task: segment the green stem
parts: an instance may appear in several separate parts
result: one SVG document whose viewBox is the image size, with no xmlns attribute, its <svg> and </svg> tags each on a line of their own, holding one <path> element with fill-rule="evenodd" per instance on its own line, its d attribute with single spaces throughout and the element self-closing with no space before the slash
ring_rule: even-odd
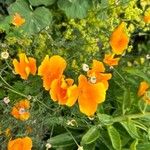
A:
<svg viewBox="0 0 150 150">
<path fill-rule="evenodd" d="M 64 127 L 66 130 L 70 135 L 78 147 L 79 147 L 79 144 L 78 143 L 70 131 L 65 127 Z"/>
<path fill-rule="evenodd" d="M 148 116 L 150 116 L 150 112 L 146 112 L 144 113 L 134 114 L 121 116 L 113 118 L 112 122 L 115 123 L 115 122 L 119 122 L 124 121 L 128 119 L 133 119 L 142 118 Z"/>
<path fill-rule="evenodd" d="M 4 78 L 0 75 L 0 78 L 8 87 L 13 88 L 12 86 L 8 84 Z"/>
<path fill-rule="evenodd" d="M 120 73 L 114 68 L 113 69 L 123 81 L 123 82 L 127 82 L 126 81 Z"/>
<path fill-rule="evenodd" d="M 11 91 L 12 92 L 17 94 L 23 97 L 28 98 L 28 96 L 17 91 L 15 91 L 15 90 L 8 87 L 3 87 Z"/>
</svg>

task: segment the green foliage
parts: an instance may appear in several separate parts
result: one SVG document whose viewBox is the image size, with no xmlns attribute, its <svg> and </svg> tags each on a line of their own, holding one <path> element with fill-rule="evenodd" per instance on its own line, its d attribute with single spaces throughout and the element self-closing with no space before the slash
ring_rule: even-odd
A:
<svg viewBox="0 0 150 150">
<path fill-rule="evenodd" d="M 39 7 L 34 10 L 32 10 L 28 3 L 26 1 L 18 0 L 14 3 L 8 8 L 9 14 L 13 16 L 15 13 L 19 13 L 24 19 L 25 17 L 25 24 L 20 27 L 20 30 L 30 34 L 37 33 L 41 31 L 43 29 L 49 25 L 50 25 L 52 18 L 51 12 L 46 8 L 44 7 Z"/>
<path fill-rule="evenodd" d="M 45 150 L 45 145 L 50 142 L 53 150 L 77 150 L 80 144 L 84 150 L 122 150 L 148 150 L 150 145 L 150 106 L 145 102 L 144 98 L 137 95 L 140 82 L 144 80 L 150 83 L 150 65 L 148 56 L 150 47 L 149 24 L 145 24 L 142 18 L 146 9 L 149 5 L 141 4 L 135 0 L 122 0 L 118 1 L 112 0 L 55 0 L 18 0 L 14 2 L 13 0 L 8 0 L 0 2 L 3 13 L 0 17 L 0 54 L 3 52 L 8 52 L 10 56 L 6 60 L 0 56 L 0 145 L 0 149 L 6 149 L 9 140 L 19 137 L 30 136 L 33 141 L 33 149 Z M 106 72 L 112 74 L 112 78 L 109 81 L 109 87 L 107 91 L 105 102 L 99 105 L 94 116 L 90 117 L 85 116 L 80 112 L 77 103 L 72 107 L 62 106 L 50 99 L 49 91 L 45 91 L 43 87 L 41 78 L 37 74 L 34 76 L 30 75 L 28 80 L 22 80 L 19 75 L 14 74 L 14 67 L 12 63 L 13 59 L 17 58 L 18 53 L 26 53 L 26 55 L 36 58 L 38 67 L 46 54 L 51 56 L 56 54 L 62 56 L 67 62 L 67 67 L 64 74 L 74 79 L 78 86 L 78 75 L 87 73 L 82 70 L 82 64 L 86 63 L 91 69 L 93 58 L 103 62 L 104 54 L 112 52 L 109 42 L 113 30 L 123 21 L 127 23 L 127 32 L 130 39 L 129 47 L 125 50 L 124 54 L 114 57 L 120 57 L 119 65 L 112 68 L 105 64 Z M 14 104 L 20 100 L 26 98 L 30 99 L 31 106 L 29 110 L 31 115 L 28 121 L 22 122 L 14 118 L 10 113 Z M 19 27 L 12 26 L 12 18 L 15 13 L 19 13 L 25 19 L 25 23 Z M 11 138 L 4 135 L 7 128 L 11 128 Z M 8 96 L 10 101 L 7 105 L 3 100 Z M 32 131 L 28 133 L 26 127 L 31 127 Z"/>
<path fill-rule="evenodd" d="M 92 143 L 99 138 L 100 134 L 99 130 L 98 130 L 97 126 L 94 126 L 90 128 L 82 138 L 81 143 L 82 145 L 86 144 L 84 145 L 88 144 L 91 144 Z"/>
<path fill-rule="evenodd" d="M 80 18 L 85 18 L 87 14 L 88 9 L 89 10 L 91 3 L 89 0 L 59 0 L 58 2 L 58 6 L 61 10 L 65 11 L 66 14 L 68 18 L 78 18 L 82 19 Z"/>
<path fill-rule="evenodd" d="M 39 1 L 33 0 L 29 0 L 30 4 L 33 6 L 46 5 L 44 6 L 53 5 L 51 4 L 55 3 L 56 0 L 37 0 Z"/>
<path fill-rule="evenodd" d="M 59 148 L 68 147 L 74 145 L 74 140 L 69 133 L 62 133 L 64 134 L 60 134 L 54 137 L 50 138 L 47 142 L 51 144 L 51 146 L 52 144 L 54 148 Z M 81 137 L 81 135 L 77 134 L 79 135 L 73 135 L 76 140 L 78 141 Z"/>
<path fill-rule="evenodd" d="M 120 135 L 116 129 L 112 126 L 108 126 L 107 131 L 108 129 L 108 133 L 112 143 L 113 148 L 116 150 L 121 150 L 121 142 Z"/>
</svg>

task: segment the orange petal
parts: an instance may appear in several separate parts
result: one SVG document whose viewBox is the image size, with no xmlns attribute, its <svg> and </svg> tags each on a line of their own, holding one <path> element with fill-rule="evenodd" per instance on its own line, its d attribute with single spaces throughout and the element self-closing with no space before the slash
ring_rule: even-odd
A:
<svg viewBox="0 0 150 150">
<path fill-rule="evenodd" d="M 30 116 L 30 113 L 28 112 L 26 112 L 24 113 L 20 115 L 19 114 L 19 119 L 23 121 L 28 120 Z"/>
<path fill-rule="evenodd" d="M 58 99 L 57 93 L 59 92 L 58 81 L 58 79 L 56 79 L 52 81 L 50 93 L 51 98 L 53 101 L 57 101 Z"/>
<path fill-rule="evenodd" d="M 87 81 L 87 79 L 84 75 L 80 75 L 79 78 L 79 91 L 80 91 L 78 100 L 80 111 L 88 116 L 93 116 L 96 111 L 98 103 L 102 103 L 105 99 L 106 90 L 103 84 L 101 83 L 91 84 L 91 83 Z"/>
<path fill-rule="evenodd" d="M 141 81 L 138 91 L 138 96 L 143 96 L 150 86 L 147 82 L 143 81 L 142 83 Z"/>
<path fill-rule="evenodd" d="M 24 69 L 24 65 L 23 67 L 15 58 L 13 61 L 14 68 L 16 73 L 20 75 L 22 79 L 27 79 L 28 76 L 27 75 Z"/>
<path fill-rule="evenodd" d="M 79 95 L 79 91 L 77 86 L 75 85 L 71 86 L 67 89 L 67 98 L 68 96 L 67 100 L 66 105 L 69 106 L 69 107 L 74 105 L 77 100 L 77 99 Z"/>
<path fill-rule="evenodd" d="M 19 111 L 18 110 L 15 106 L 12 108 L 11 115 L 17 119 L 19 119 Z"/>
<path fill-rule="evenodd" d="M 26 53 L 23 53 L 19 54 L 19 62 L 15 59 L 14 58 L 13 63 L 15 70 L 15 72 L 20 75 L 22 79 L 27 79 L 30 73 L 32 73 L 34 75 L 36 72 L 36 61 L 35 59 L 30 57 L 28 61 L 28 59 L 25 54 Z"/>
<path fill-rule="evenodd" d="M 49 57 L 47 54 L 44 59 L 38 69 L 38 75 L 43 76 L 44 76 L 47 71 L 48 73 L 48 69 L 50 66 L 49 61 Z"/>
<path fill-rule="evenodd" d="M 49 58 L 47 55 L 45 58 L 40 66 L 39 65 L 38 74 L 41 76 L 43 76 L 43 85 L 47 91 L 48 90 L 51 88 L 51 84 L 54 79 L 57 79 L 61 77 L 66 67 L 66 61 L 61 57 L 57 55 L 52 56 L 49 60 Z"/>
<path fill-rule="evenodd" d="M 29 109 L 30 107 L 30 101 L 26 99 L 24 99 L 20 101 L 19 100 L 19 104 L 18 102 L 20 108 L 22 108 Z"/>
<path fill-rule="evenodd" d="M 66 104 L 67 96 L 67 90 L 65 87 L 64 89 L 61 87 L 62 81 L 61 79 L 56 79 L 52 82 L 51 86 L 50 93 L 52 100 L 57 101 L 58 101 L 58 103 L 62 105 Z"/>
<path fill-rule="evenodd" d="M 36 60 L 33 58 L 29 57 L 29 66 L 31 73 L 31 74 L 35 75 L 37 70 L 36 64 Z"/>
<path fill-rule="evenodd" d="M 105 68 L 102 62 L 95 60 L 93 60 L 92 70 L 96 72 L 104 72 L 105 70 Z"/>
<path fill-rule="evenodd" d="M 110 38 L 110 44 L 112 48 L 112 50 L 114 53 L 119 55 L 122 54 L 127 47 L 129 42 L 129 39 L 125 31 L 126 30 L 126 26 L 124 22 L 123 22 L 115 29 Z"/>
<path fill-rule="evenodd" d="M 111 66 L 119 65 L 118 64 L 118 60 L 119 62 L 120 58 L 114 58 L 114 54 L 105 54 L 105 56 L 103 62 L 108 65 Z"/>
<path fill-rule="evenodd" d="M 32 142 L 31 138 L 27 137 L 23 138 L 19 138 L 12 140 L 11 139 L 8 143 L 8 150 L 31 150 L 32 146 Z"/>
</svg>

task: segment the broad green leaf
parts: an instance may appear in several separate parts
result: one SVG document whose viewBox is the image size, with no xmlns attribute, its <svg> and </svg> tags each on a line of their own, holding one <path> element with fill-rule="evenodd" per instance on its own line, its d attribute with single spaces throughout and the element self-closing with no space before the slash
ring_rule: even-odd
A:
<svg viewBox="0 0 150 150">
<path fill-rule="evenodd" d="M 51 4 L 55 3 L 56 0 L 29 0 L 30 4 L 33 6 L 46 5 L 44 6 L 53 5 Z"/>
<path fill-rule="evenodd" d="M 112 143 L 113 148 L 116 150 L 121 150 L 121 141 L 119 132 L 112 126 L 108 126 L 107 128 L 110 139 Z"/>
<path fill-rule="evenodd" d="M 138 143 L 138 142 L 137 138 L 136 140 L 134 140 L 130 146 L 130 150 L 137 150 L 136 147 Z"/>
<path fill-rule="evenodd" d="M 65 11 L 66 14 L 68 18 L 81 18 L 79 19 L 86 17 L 88 9 L 90 8 L 91 1 L 89 0 L 58 0 L 58 4 L 57 2 L 59 8 L 64 11 Z"/>
<path fill-rule="evenodd" d="M 8 17 L 0 18 L 0 30 L 8 32 L 10 28 L 11 18 L 10 16 L 6 16 Z"/>
<path fill-rule="evenodd" d="M 142 78 L 146 81 L 150 83 L 150 79 L 145 73 L 140 70 L 136 68 L 135 68 L 128 67 L 124 69 L 126 72 L 131 74 Z"/>
<path fill-rule="evenodd" d="M 97 126 L 94 126 L 90 128 L 82 138 L 81 142 L 83 146 L 85 144 L 90 144 L 94 142 L 98 137 L 99 139 L 100 134 L 98 130 Z"/>
<path fill-rule="evenodd" d="M 83 145 L 83 149 L 86 150 L 95 150 L 95 145 L 97 144 L 93 143 L 91 144 Z"/>
<path fill-rule="evenodd" d="M 99 114 L 101 113 L 97 114 L 98 116 L 98 118 L 100 122 L 100 124 L 105 125 L 107 125 L 113 123 L 113 120 L 111 116 L 104 114 Z"/>
<path fill-rule="evenodd" d="M 51 144 L 53 148 L 58 148 L 67 147 L 75 144 L 74 140 L 73 139 L 69 133 L 62 133 L 64 134 L 60 134 L 56 136 L 50 138 L 47 142 Z M 83 135 L 79 134 L 77 134 L 72 136 L 78 141 Z"/>
<path fill-rule="evenodd" d="M 14 15 L 15 13 L 19 13 L 24 19 L 25 17 L 25 22 L 19 29 L 26 32 L 30 34 L 37 33 L 43 29 L 47 26 L 50 25 L 52 18 L 51 12 L 47 9 L 44 7 L 39 7 L 34 10 L 34 11 L 30 8 L 29 4 L 26 1 L 18 0 L 16 2 L 11 5 L 10 6 L 8 9 L 10 15 Z"/>
<path fill-rule="evenodd" d="M 150 142 L 146 143 L 142 143 L 137 145 L 137 150 L 150 150 Z"/>
<path fill-rule="evenodd" d="M 120 122 L 123 127 L 124 127 L 131 137 L 137 139 L 135 138 L 139 138 L 138 131 L 137 133 L 137 128 L 135 124 L 131 119 L 130 121 L 126 121 L 128 122 L 124 121 Z"/>
</svg>

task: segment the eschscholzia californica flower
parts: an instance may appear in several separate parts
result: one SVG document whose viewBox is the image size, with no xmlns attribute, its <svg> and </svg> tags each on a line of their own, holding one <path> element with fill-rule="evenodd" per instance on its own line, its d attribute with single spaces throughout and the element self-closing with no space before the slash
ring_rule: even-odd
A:
<svg viewBox="0 0 150 150">
<path fill-rule="evenodd" d="M 17 27 L 19 27 L 25 23 L 25 19 L 20 16 L 20 14 L 16 13 L 15 14 L 13 17 L 12 24 L 16 26 Z"/>
<path fill-rule="evenodd" d="M 42 76 L 43 82 L 43 87 L 47 90 L 49 90 L 51 88 L 51 84 L 53 80 L 61 78 L 66 67 L 66 61 L 61 57 L 57 55 L 55 55 L 49 58 L 49 57 L 47 54 L 46 56 L 42 62 L 38 69 L 38 75 Z"/>
<path fill-rule="evenodd" d="M 105 72 L 105 68 L 102 62 L 95 60 L 93 60 L 92 69 L 91 69 L 87 72 L 87 76 L 90 77 L 92 83 L 95 83 L 102 82 L 106 88 L 107 90 L 108 88 L 108 80 L 111 79 L 112 75 L 109 73 L 103 73 Z"/>
<path fill-rule="evenodd" d="M 145 18 L 143 18 L 145 23 L 149 24 L 150 22 L 150 9 L 149 9 L 145 12 L 144 17 Z"/>
<path fill-rule="evenodd" d="M 13 62 L 14 67 L 15 71 L 15 73 L 20 75 L 22 79 L 27 79 L 30 73 L 33 75 L 37 74 L 36 73 L 37 68 L 36 65 L 36 61 L 35 59 L 31 57 L 27 58 L 25 54 L 26 53 L 23 53 L 19 54 L 19 63 L 17 59 L 14 59 Z"/>
<path fill-rule="evenodd" d="M 104 63 L 110 66 L 114 66 L 118 65 L 118 63 L 120 59 L 121 58 L 114 58 L 115 54 L 105 54 L 105 56 L 103 60 Z"/>
<path fill-rule="evenodd" d="M 150 103 L 150 93 L 149 88 L 150 90 L 150 83 L 149 85 L 146 81 L 142 81 L 139 86 L 138 91 L 138 96 L 143 98 L 143 100 L 145 100 L 149 105 Z"/>
<path fill-rule="evenodd" d="M 26 99 L 24 99 L 20 101 L 15 104 L 12 109 L 11 114 L 11 115 L 17 119 L 21 120 L 22 121 L 29 120 L 27 119 L 31 116 L 30 115 L 29 111 L 28 111 L 30 107 L 30 102 Z"/>
<path fill-rule="evenodd" d="M 12 140 L 11 139 L 8 143 L 8 150 L 31 150 L 32 146 L 32 139 L 29 137 L 25 137 L 23 138 L 19 138 Z"/>
<path fill-rule="evenodd" d="M 76 101 L 78 97 L 78 89 L 77 85 L 73 84 L 74 80 L 69 78 L 67 79 L 63 78 L 65 77 L 63 75 L 62 78 L 53 80 L 51 85 L 50 94 L 53 101 L 58 101 L 59 104 L 70 106 L 74 105 L 74 104 Z"/>
<path fill-rule="evenodd" d="M 126 26 L 125 22 L 122 22 L 113 32 L 110 38 L 110 44 L 112 48 L 113 53 L 114 53 L 118 55 L 122 54 L 127 47 L 129 42 L 129 39 L 126 33 Z"/>
<path fill-rule="evenodd" d="M 79 91 L 79 95 L 78 100 L 80 111 L 88 116 L 93 116 L 97 109 L 98 104 L 104 102 L 106 93 L 106 89 L 103 83 L 101 82 L 99 82 L 94 84 L 88 81 L 88 80 L 84 75 L 80 75 L 79 78 L 79 86 L 78 84 Z"/>
</svg>

